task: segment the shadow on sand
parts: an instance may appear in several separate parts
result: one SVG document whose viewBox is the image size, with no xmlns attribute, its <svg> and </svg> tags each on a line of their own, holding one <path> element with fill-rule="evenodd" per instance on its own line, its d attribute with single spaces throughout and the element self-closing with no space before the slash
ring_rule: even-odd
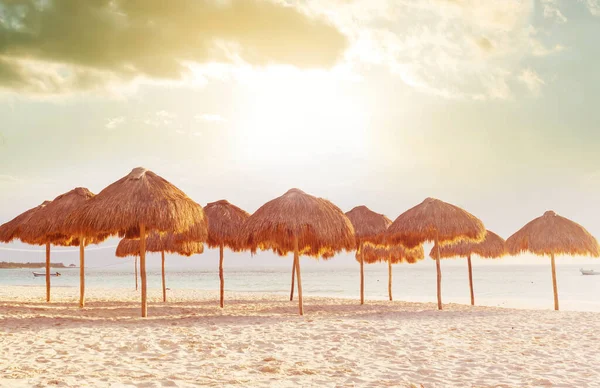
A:
<svg viewBox="0 0 600 388">
<path fill-rule="evenodd" d="M 441 320 L 456 319 L 466 315 L 472 318 L 495 316 L 510 314 L 510 310 L 450 304 L 444 306 L 445 310 L 438 311 L 433 303 L 384 302 L 378 301 L 361 305 L 352 301 L 342 301 L 318 298 L 305 298 L 305 316 L 298 316 L 297 301 L 277 300 L 270 298 L 257 298 L 247 299 L 240 298 L 227 300 L 224 310 L 220 308 L 217 301 L 212 300 L 164 302 L 152 302 L 148 304 L 148 318 L 140 318 L 140 303 L 131 301 L 91 301 L 81 310 L 76 303 L 54 302 L 48 304 L 41 302 L 0 302 L 0 328 L 7 330 L 27 330 L 34 326 L 39 329 L 61 326 L 95 326 L 139 324 L 144 321 L 150 326 L 158 325 L 189 326 L 212 324 L 245 325 L 257 323 L 266 324 L 284 321 L 309 323 L 315 320 L 327 319 L 362 320 L 366 321 L 386 319 L 399 321 L 429 319 L 433 318 Z"/>
</svg>

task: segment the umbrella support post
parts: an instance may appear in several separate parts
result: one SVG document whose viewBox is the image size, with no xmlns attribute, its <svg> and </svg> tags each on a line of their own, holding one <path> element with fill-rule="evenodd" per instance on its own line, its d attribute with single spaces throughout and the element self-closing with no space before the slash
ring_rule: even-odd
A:
<svg viewBox="0 0 600 388">
<path fill-rule="evenodd" d="M 557 282 L 556 271 L 554 254 L 552 252 L 551 257 L 552 277 L 553 284 L 554 300 L 554 308 L 557 312 L 559 310 L 558 291 L 557 286 Z"/>
<path fill-rule="evenodd" d="M 299 315 L 303 315 L 303 307 L 302 286 L 301 279 L 300 262 L 299 258 L 298 239 L 297 234 L 294 237 L 294 259 L 297 278 L 298 295 L 299 307 Z"/>
<path fill-rule="evenodd" d="M 360 255 L 360 301 L 361 305 L 364 305 L 364 260 L 362 252 L 362 243 L 361 243 L 357 252 L 357 255 Z"/>
<path fill-rule="evenodd" d="M 442 305 L 441 290 L 441 281 L 442 277 L 441 272 L 440 259 L 436 257 L 437 282 L 437 294 L 438 310 L 442 310 L 443 309 Z"/>
<path fill-rule="evenodd" d="M 166 292 L 166 288 L 165 269 L 165 253 L 163 250 L 161 253 L 161 257 L 162 263 L 161 261 L 162 275 L 162 284 L 163 298 L 163 302 L 165 302 L 167 301 Z"/>
<path fill-rule="evenodd" d="M 80 296 L 79 307 L 81 308 L 85 307 L 85 257 L 84 253 L 85 239 L 82 235 L 79 239 L 80 239 Z"/>
<path fill-rule="evenodd" d="M 136 255 L 134 263 L 135 271 L 135 289 L 137 292 L 138 288 L 138 258 Z"/>
<path fill-rule="evenodd" d="M 392 293 L 392 265 L 391 258 L 392 257 L 388 258 L 388 288 L 389 300 L 391 301 L 393 300 Z"/>
<path fill-rule="evenodd" d="M 474 293 L 473 282 L 472 273 L 472 269 L 471 256 L 470 253 L 467 257 L 468 266 L 469 276 L 470 293 L 471 301 L 471 305 L 475 306 Z"/>
<path fill-rule="evenodd" d="M 296 267 L 296 260 L 294 257 L 292 272 L 291 288 L 290 297 L 290 301 L 293 301 L 294 291 L 294 286 Z"/>
<path fill-rule="evenodd" d="M 220 256 L 219 267 L 220 289 L 220 307 L 224 309 L 224 272 L 223 268 L 224 256 L 224 245 L 220 243 Z"/>
<path fill-rule="evenodd" d="M 436 238 L 434 242 L 436 247 L 437 247 L 436 258 L 437 281 L 437 294 L 438 310 L 442 310 L 443 309 L 442 305 L 441 286 L 442 276 L 441 272 L 440 259 L 440 251 L 438 238 L 436 232 Z"/>
<path fill-rule="evenodd" d="M 46 302 L 50 302 L 51 298 L 50 291 L 51 284 L 50 275 L 50 243 L 46 242 L 46 264 L 45 262 L 46 269 Z"/>
<path fill-rule="evenodd" d="M 146 266 L 146 256 L 145 258 L 146 250 L 146 231 L 145 224 L 140 223 L 140 265 L 141 287 L 141 317 L 147 317 L 147 289 Z"/>
</svg>

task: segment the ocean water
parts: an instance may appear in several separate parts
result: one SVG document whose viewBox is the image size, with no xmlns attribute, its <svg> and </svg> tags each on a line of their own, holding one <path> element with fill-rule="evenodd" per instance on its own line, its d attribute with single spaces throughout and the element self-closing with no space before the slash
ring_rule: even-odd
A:
<svg viewBox="0 0 600 388">
<path fill-rule="evenodd" d="M 476 304 L 490 306 L 545 309 L 553 309 L 553 297 L 550 261 L 545 265 L 478 265 L 474 262 L 473 274 Z M 359 268 L 357 263 L 342 266 L 325 263 L 313 263 L 302 268 L 303 295 L 359 298 Z M 580 265 L 557 263 L 559 297 L 561 310 L 600 311 L 600 276 L 582 276 L 579 271 Z M 270 268 L 258 266 L 225 268 L 225 279 L 226 291 L 289 294 L 291 275 L 291 259 L 289 265 Z M 393 292 L 395 300 L 436 302 L 436 275 L 434 261 L 428 260 L 421 265 L 393 265 Z M 470 303 L 466 260 L 442 261 L 442 294 L 444 303 Z M 169 269 L 167 264 L 167 287 L 171 289 L 219 290 L 218 269 L 180 268 Z M 133 261 L 128 261 L 105 267 L 87 268 L 86 273 L 86 287 L 134 287 Z M 365 265 L 365 298 L 373 300 L 387 299 L 387 264 Z M 0 273 L 0 285 L 42 286 L 46 278 L 32 276 L 32 269 L 2 269 Z M 63 276 L 51 278 L 53 287 L 72 287 L 74 294 L 78 293 L 79 277 L 79 268 L 57 269 Z M 160 269 L 155 267 L 148 270 L 148 288 L 161 288 Z M 600 266 L 596 264 L 585 268 L 594 268 L 598 271 Z"/>
</svg>

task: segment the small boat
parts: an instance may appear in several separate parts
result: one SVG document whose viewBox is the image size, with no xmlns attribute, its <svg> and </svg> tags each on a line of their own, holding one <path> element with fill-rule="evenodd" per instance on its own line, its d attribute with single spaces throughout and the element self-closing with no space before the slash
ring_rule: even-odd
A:
<svg viewBox="0 0 600 388">
<path fill-rule="evenodd" d="M 592 269 L 590 270 L 586 270 L 582 268 L 581 267 L 580 271 L 582 274 L 583 275 L 600 275 L 600 272 L 596 272 L 596 271 Z"/>
<path fill-rule="evenodd" d="M 33 272 L 34 277 L 45 277 L 46 275 L 46 273 L 44 272 Z M 60 276 L 62 275 L 58 272 L 54 272 L 56 273 L 50 273 L 50 276 Z"/>
</svg>

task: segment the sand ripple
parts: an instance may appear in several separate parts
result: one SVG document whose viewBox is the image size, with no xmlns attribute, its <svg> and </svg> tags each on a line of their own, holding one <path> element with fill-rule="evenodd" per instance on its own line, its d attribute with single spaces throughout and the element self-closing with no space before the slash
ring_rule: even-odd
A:
<svg viewBox="0 0 600 388">
<path fill-rule="evenodd" d="M 132 290 L 88 289 L 88 307 L 82 310 L 76 307 L 77 289 L 67 288 L 54 290 L 55 301 L 50 304 L 42 303 L 43 287 L 4 287 L 0 292 L 0 386 L 100 386 L 137 387 L 241 386 L 406 387 L 595 387 L 600 380 L 600 351 L 595 339 L 600 330 L 600 313 L 537 311 L 449 305 L 440 313 L 433 304 L 376 301 L 360 306 L 357 301 L 327 298 L 305 298 L 305 317 L 296 316 L 297 306 L 282 296 L 228 293 L 224 311 L 218 307 L 217 293 L 188 290 L 172 290 L 169 304 L 159 303 L 160 290 L 151 290 L 150 318 L 139 318 L 138 294 Z"/>
</svg>

